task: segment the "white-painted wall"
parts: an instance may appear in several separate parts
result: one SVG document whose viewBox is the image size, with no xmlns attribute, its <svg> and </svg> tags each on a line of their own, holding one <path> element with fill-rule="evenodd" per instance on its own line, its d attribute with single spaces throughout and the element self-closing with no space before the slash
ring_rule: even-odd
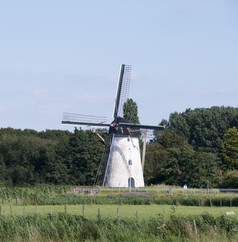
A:
<svg viewBox="0 0 238 242">
<path fill-rule="evenodd" d="M 112 139 L 111 149 L 108 160 L 108 165 L 105 176 L 105 181 L 104 185 L 108 187 L 128 187 L 128 180 L 130 177 L 134 178 L 135 183 L 135 187 L 144 187 L 144 181 L 141 163 L 141 160 L 139 144 L 139 139 L 136 137 L 132 137 L 118 136 L 114 135 Z M 132 165 L 129 165 L 129 160 L 132 160 Z"/>
</svg>

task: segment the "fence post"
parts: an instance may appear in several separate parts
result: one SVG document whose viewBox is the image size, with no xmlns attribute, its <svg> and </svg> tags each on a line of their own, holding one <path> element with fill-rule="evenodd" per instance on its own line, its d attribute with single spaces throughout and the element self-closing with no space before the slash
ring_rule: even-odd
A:
<svg viewBox="0 0 238 242">
<path fill-rule="evenodd" d="M 99 220 L 101 216 L 100 213 L 100 208 L 98 208 L 98 218 Z"/>
<path fill-rule="evenodd" d="M 119 218 L 119 208 L 117 208 L 117 218 Z"/>
<path fill-rule="evenodd" d="M 83 217 L 85 217 L 85 205 L 83 203 Z"/>
<path fill-rule="evenodd" d="M 222 207 L 222 198 L 220 201 L 220 207 Z"/>
<path fill-rule="evenodd" d="M 193 220 L 194 227 L 194 231 L 197 236 L 197 229 L 196 222 L 197 221 Z"/>
<path fill-rule="evenodd" d="M 37 214 L 37 205 L 35 208 L 36 216 Z"/>
<path fill-rule="evenodd" d="M 65 216 L 67 214 L 67 210 L 66 203 L 64 207 L 65 211 Z"/>
<path fill-rule="evenodd" d="M 232 207 L 232 199 L 230 197 L 230 207 Z"/>
<path fill-rule="evenodd" d="M 136 219 L 138 219 L 138 210 L 136 210 Z"/>
<path fill-rule="evenodd" d="M 18 198 L 16 196 L 16 205 L 18 205 Z"/>
</svg>

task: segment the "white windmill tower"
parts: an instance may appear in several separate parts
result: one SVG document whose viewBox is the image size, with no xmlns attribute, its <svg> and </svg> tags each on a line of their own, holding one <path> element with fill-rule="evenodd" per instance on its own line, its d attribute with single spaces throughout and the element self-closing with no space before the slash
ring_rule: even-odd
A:
<svg viewBox="0 0 238 242">
<path fill-rule="evenodd" d="M 142 130 L 152 130 L 163 131 L 165 126 L 156 126 L 135 124 L 129 120 L 122 118 L 123 114 L 123 108 L 124 104 L 127 100 L 129 90 L 131 67 L 124 64 L 121 67 L 118 84 L 116 97 L 113 114 L 114 118 L 113 122 L 109 124 L 102 122 L 105 120 L 101 117 L 82 115 L 78 115 L 64 112 L 62 124 L 83 125 L 92 126 L 109 127 L 110 143 L 106 160 L 99 170 L 99 173 L 96 180 L 97 185 L 100 185 L 110 187 L 143 187 L 144 185 L 143 171 L 141 161 L 139 142 L 139 137 L 141 136 Z"/>
</svg>

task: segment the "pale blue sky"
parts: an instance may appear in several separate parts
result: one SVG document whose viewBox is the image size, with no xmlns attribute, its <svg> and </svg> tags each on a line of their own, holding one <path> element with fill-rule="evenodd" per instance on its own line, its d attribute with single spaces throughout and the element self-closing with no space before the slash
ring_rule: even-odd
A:
<svg viewBox="0 0 238 242">
<path fill-rule="evenodd" d="M 141 123 L 146 124 L 157 124 L 163 119 L 168 119 L 170 113 L 175 111 L 182 112 L 187 108 L 219 106 L 237 106 L 238 84 L 238 0 L 123 0 L 119 1 L 107 0 L 90 0 L 86 1 L 74 0 L 43 0 L 39 1 L 25 0 L 10 0 L 6 1 L 0 0 L 0 112 L 1 121 L 0 127 L 29 128 L 38 130 L 53 129 L 71 129 L 67 126 L 61 126 L 61 119 L 63 111 L 106 116 L 111 120 L 119 70 L 122 63 L 132 65 L 132 77 L 130 91 L 130 96 L 138 103 Z"/>
</svg>

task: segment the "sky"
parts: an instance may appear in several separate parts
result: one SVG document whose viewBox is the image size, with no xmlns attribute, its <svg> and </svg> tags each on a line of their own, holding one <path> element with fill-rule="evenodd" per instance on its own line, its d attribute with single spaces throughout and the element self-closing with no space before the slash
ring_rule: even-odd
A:
<svg viewBox="0 0 238 242">
<path fill-rule="evenodd" d="M 63 112 L 105 116 L 111 122 L 119 72 L 121 64 L 128 64 L 132 66 L 132 73 L 129 97 L 137 103 L 139 112 L 139 117 L 142 124 L 158 125 L 162 119 L 169 119 L 169 115 L 174 112 L 183 112 L 188 108 L 208 108 L 214 106 L 228 106 L 237 107 L 238 87 L 238 0 L 123 0 L 119 1 L 105 0 L 43 0 L 39 1 L 25 0 L 0 0 L 0 128 L 33 129 L 39 131 L 48 129 L 73 130 L 74 127 L 61 125 L 62 116 Z"/>
</svg>

